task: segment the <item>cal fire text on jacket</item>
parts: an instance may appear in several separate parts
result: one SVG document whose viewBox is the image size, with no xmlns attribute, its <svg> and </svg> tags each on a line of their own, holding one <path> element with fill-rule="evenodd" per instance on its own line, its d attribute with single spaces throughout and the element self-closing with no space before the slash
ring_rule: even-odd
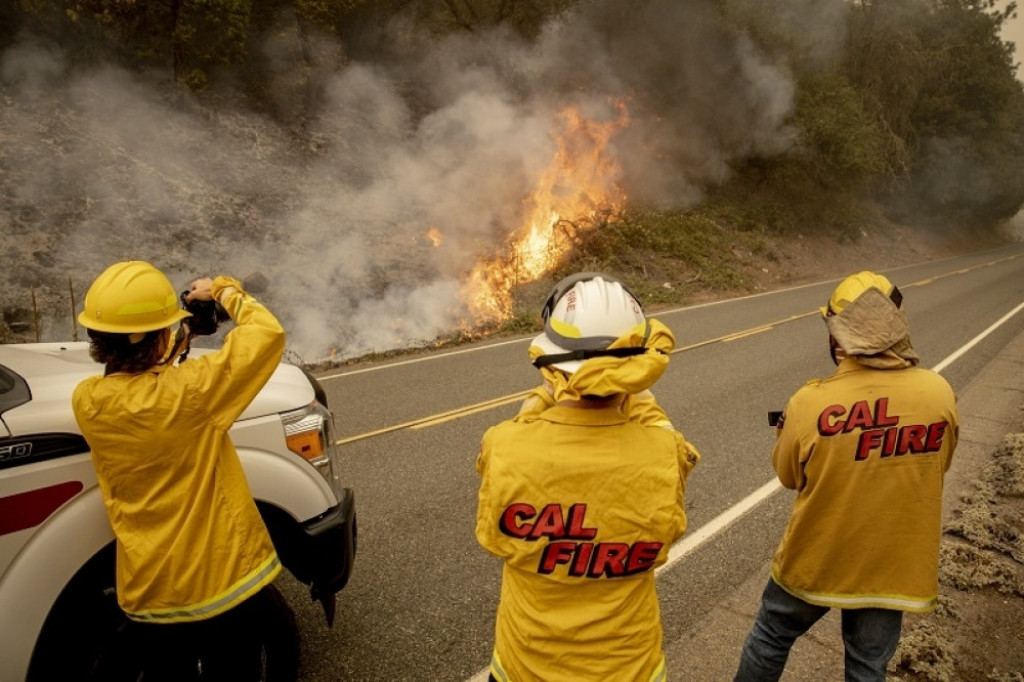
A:
<svg viewBox="0 0 1024 682">
<path fill-rule="evenodd" d="M 910 454 L 934 453 L 940 450 L 949 422 L 944 420 L 928 424 L 900 425 L 900 416 L 888 414 L 889 399 L 885 397 L 876 400 L 872 406 L 867 400 L 856 401 L 849 409 L 844 405 L 836 404 L 826 407 L 818 416 L 818 430 L 821 435 L 827 437 L 861 430 L 854 455 L 856 461 L 864 461 L 874 452 L 882 458 Z"/>
<path fill-rule="evenodd" d="M 583 503 L 570 504 L 567 511 L 558 503 L 548 504 L 539 511 L 529 503 L 513 503 L 506 507 L 499 520 L 500 531 L 505 535 L 527 541 L 536 541 L 546 537 L 549 542 L 542 552 L 537 569 L 539 574 L 551 574 L 560 566 L 565 565 L 569 576 L 590 578 L 623 577 L 643 572 L 652 568 L 664 543 L 659 542 L 638 541 L 631 544 L 618 542 L 593 542 L 599 530 L 585 525 L 587 505 Z"/>
</svg>

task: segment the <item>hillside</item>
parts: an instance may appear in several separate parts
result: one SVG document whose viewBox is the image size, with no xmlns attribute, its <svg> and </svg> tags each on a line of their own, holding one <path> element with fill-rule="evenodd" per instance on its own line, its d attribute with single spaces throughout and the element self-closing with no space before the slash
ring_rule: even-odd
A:
<svg viewBox="0 0 1024 682">
<path fill-rule="evenodd" d="M 538 301 L 561 273 L 585 268 L 611 271 L 633 283 L 649 306 L 674 305 L 815 279 L 852 262 L 879 268 L 991 243 L 1024 201 L 1024 94 L 998 30 L 1006 17 L 983 2 L 914 0 L 887 3 L 787 0 L 768 13 L 760 2 L 569 0 L 550 1 L 232 0 L 197 14 L 190 3 L 111 3 L 106 0 L 76 0 L 73 11 L 59 11 L 50 3 L 15 2 L 0 13 L 0 338 L 74 338 L 73 309 L 94 277 L 113 260 L 154 261 L 182 288 L 194 277 L 224 270 L 240 276 L 287 323 L 293 357 L 306 362 L 336 361 L 535 327 Z"/>
<path fill-rule="evenodd" d="M 992 247 L 1009 240 L 1024 240 L 1024 227 L 1011 222 L 999 229 L 981 231 L 975 234 L 950 233 L 939 234 L 918 228 L 890 224 L 863 230 L 854 237 L 812 232 L 780 235 L 756 235 L 724 225 L 715 230 L 715 243 L 703 245 L 698 266 L 693 260 L 675 261 L 662 251 L 634 248 L 627 258 L 607 259 L 581 248 L 553 272 L 532 283 L 521 283 L 515 290 L 517 313 L 512 319 L 476 330 L 439 330 L 436 337 L 371 350 L 376 354 L 454 343 L 490 334 L 530 332 L 538 327 L 540 304 L 555 279 L 574 270 L 600 270 L 621 277 L 642 297 L 648 310 L 755 293 L 803 283 L 840 278 L 853 269 L 884 269 Z M 72 298 L 78 310 L 88 282 L 82 268 L 62 256 L 52 245 L 59 240 L 51 233 L 3 229 L 0 239 L 9 256 L 16 254 L 30 261 L 25 268 L 13 268 L 0 275 L 5 281 L 0 290 L 0 342 L 46 341 L 84 338 L 84 329 L 71 327 Z M 261 282 L 263 267 L 231 272 L 260 292 L 273 308 L 275 289 L 281 285 Z M 193 254 L 174 248 L 176 262 L 187 263 Z M 191 272 L 191 276 L 200 276 L 217 271 L 205 265 Z M 98 267 L 98 254 L 92 253 L 82 261 Z M 312 258 L 308 264 L 315 270 L 318 262 Z M 176 282 L 184 287 L 188 275 Z M 306 358 L 314 364 L 324 359 Z"/>
</svg>

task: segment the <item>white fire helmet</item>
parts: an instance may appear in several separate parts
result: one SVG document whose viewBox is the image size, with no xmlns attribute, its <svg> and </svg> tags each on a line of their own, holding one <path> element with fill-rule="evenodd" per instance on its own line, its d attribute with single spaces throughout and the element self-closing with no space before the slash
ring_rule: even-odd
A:
<svg viewBox="0 0 1024 682">
<path fill-rule="evenodd" d="M 544 332 L 535 338 L 531 344 L 542 349 L 545 354 L 533 360 L 536 367 L 550 366 L 567 373 L 574 373 L 587 358 L 610 355 L 621 357 L 645 353 L 645 347 L 611 349 L 607 347 L 621 336 L 646 321 L 641 304 L 635 295 L 619 281 L 612 277 L 598 273 L 584 272 L 568 277 L 559 282 L 550 293 L 543 308 Z"/>
</svg>

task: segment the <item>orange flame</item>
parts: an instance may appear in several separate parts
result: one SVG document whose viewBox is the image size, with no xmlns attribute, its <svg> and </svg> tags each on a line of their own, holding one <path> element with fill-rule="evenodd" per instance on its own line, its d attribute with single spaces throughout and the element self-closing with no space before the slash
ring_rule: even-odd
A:
<svg viewBox="0 0 1024 682">
<path fill-rule="evenodd" d="M 442 234 L 436 227 L 432 227 L 428 229 L 424 236 L 431 242 L 434 247 L 440 246 L 442 239 Z"/>
<path fill-rule="evenodd" d="M 617 162 L 607 151 L 608 142 L 629 123 L 625 102 L 620 101 L 615 104 L 618 114 L 615 120 L 603 122 L 588 119 L 575 107 L 565 108 L 559 115 L 561 130 L 555 137 L 556 152 L 549 166 L 540 177 L 535 190 L 526 201 L 527 217 L 523 225 L 511 234 L 502 253 L 481 260 L 470 273 L 462 288 L 462 297 L 475 323 L 498 321 L 512 317 L 512 290 L 519 284 L 535 280 L 554 268 L 576 243 L 578 231 L 592 227 L 598 217 L 619 212 L 626 198 L 615 183 L 622 172 Z"/>
</svg>

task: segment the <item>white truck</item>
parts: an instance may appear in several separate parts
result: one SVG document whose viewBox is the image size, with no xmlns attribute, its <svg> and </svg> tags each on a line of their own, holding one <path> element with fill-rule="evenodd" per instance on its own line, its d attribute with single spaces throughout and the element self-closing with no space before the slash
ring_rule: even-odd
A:
<svg viewBox="0 0 1024 682">
<path fill-rule="evenodd" d="M 103 370 L 89 358 L 87 342 L 0 345 L 0 678 L 0 682 L 86 680 L 105 659 L 118 656 L 125 616 L 117 606 L 114 584 L 114 540 L 96 480 L 88 446 L 78 430 L 69 400 L 76 383 Z M 230 431 L 251 489 L 284 566 L 310 589 L 312 598 L 323 603 L 329 626 L 333 621 L 335 596 L 350 579 L 356 548 L 356 517 L 353 491 L 339 481 L 339 455 L 332 434 L 332 419 L 323 390 L 310 373 L 283 362 L 265 387 Z M 265 680 L 282 681 L 295 678 L 299 661 L 298 634 L 291 609 L 276 590 L 267 594 L 272 615 L 263 626 L 261 657 Z"/>
</svg>

